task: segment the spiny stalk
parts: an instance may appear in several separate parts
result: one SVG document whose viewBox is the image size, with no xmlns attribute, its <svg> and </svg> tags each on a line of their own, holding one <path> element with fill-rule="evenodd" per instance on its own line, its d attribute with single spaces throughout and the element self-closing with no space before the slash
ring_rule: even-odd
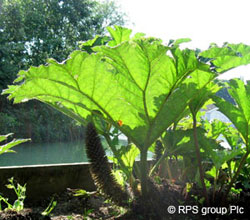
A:
<svg viewBox="0 0 250 220">
<path fill-rule="evenodd" d="M 107 157 L 101 143 L 100 137 L 98 135 L 95 127 L 92 123 L 88 123 L 86 131 L 86 149 L 87 155 L 90 161 L 90 169 L 92 177 L 95 183 L 100 190 L 114 202 L 118 205 L 122 206 L 126 206 L 128 202 L 129 197 L 128 195 L 117 182 L 114 177 L 110 168 Z"/>
</svg>

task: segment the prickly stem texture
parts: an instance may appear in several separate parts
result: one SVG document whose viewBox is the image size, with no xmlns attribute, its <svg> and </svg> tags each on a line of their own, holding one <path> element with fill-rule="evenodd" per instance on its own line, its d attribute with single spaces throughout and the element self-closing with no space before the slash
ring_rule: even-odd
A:
<svg viewBox="0 0 250 220">
<path fill-rule="evenodd" d="M 87 155 L 91 164 L 90 165 L 92 178 L 99 189 L 114 202 L 118 205 L 122 206 L 126 206 L 129 198 L 128 194 L 124 191 L 120 185 L 118 184 L 113 175 L 103 148 L 101 142 L 100 138 L 98 135 L 94 125 L 90 122 L 87 126 L 86 133 L 86 149 Z"/>
<path fill-rule="evenodd" d="M 155 162 L 156 162 L 161 158 L 163 150 L 163 148 L 162 144 L 160 140 L 157 140 L 156 143 L 154 155 Z"/>
</svg>

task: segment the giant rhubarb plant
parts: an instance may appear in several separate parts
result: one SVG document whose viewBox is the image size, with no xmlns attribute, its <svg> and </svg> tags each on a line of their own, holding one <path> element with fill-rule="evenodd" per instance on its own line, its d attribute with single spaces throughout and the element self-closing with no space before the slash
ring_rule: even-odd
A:
<svg viewBox="0 0 250 220">
<path fill-rule="evenodd" d="M 232 79 L 228 84 L 228 89 L 229 93 L 234 100 L 237 105 L 231 104 L 233 103 L 228 102 L 221 98 L 213 95 L 213 98 L 220 111 L 228 117 L 234 125 L 240 134 L 243 141 L 245 145 L 245 151 L 242 157 L 241 157 L 239 165 L 228 186 L 225 197 L 227 196 L 240 173 L 240 172 L 244 166 L 250 152 L 250 85 L 249 80 L 245 86 L 244 82 L 239 79 Z"/>
<path fill-rule="evenodd" d="M 82 48 L 87 48 L 86 51 L 75 50 L 65 62 L 59 63 L 50 59 L 47 66 L 31 67 L 26 71 L 20 71 L 14 85 L 9 86 L 2 94 L 9 94 L 9 99 L 14 99 L 15 103 L 36 99 L 48 104 L 83 124 L 90 120 L 93 115 L 97 116 L 102 118 L 124 133 L 140 150 L 141 183 L 143 196 L 147 193 L 147 173 L 146 162 L 148 149 L 156 140 L 183 112 L 187 107 L 190 101 L 197 95 L 199 90 L 204 87 L 217 76 L 217 72 L 223 72 L 229 69 L 249 62 L 249 53 L 250 47 L 242 45 L 225 45 L 221 48 L 214 46 L 199 55 L 195 50 L 185 49 L 180 49 L 179 44 L 190 40 L 184 39 L 174 41 L 167 45 L 162 44 L 161 40 L 153 38 L 147 38 L 142 34 L 137 34 L 131 38 L 131 30 L 117 26 L 113 29 L 107 28 L 112 38 L 104 45 L 96 46 L 96 39 L 86 42 Z"/>
</svg>

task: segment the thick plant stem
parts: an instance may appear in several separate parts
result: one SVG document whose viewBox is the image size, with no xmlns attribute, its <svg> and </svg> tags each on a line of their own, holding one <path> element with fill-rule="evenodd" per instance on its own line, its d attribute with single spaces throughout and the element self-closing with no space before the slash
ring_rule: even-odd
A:
<svg viewBox="0 0 250 220">
<path fill-rule="evenodd" d="M 140 164 L 140 171 L 141 187 L 141 192 L 143 197 L 145 197 L 147 193 L 147 150 L 143 150 L 145 149 L 141 150 L 140 161 L 141 159 Z"/>
<path fill-rule="evenodd" d="M 92 177 L 97 187 L 113 201 L 120 206 L 127 206 L 128 204 L 129 195 L 125 192 L 120 184 L 116 180 L 112 173 L 112 171 L 109 165 L 107 157 L 104 150 L 102 146 L 101 140 L 97 132 L 95 127 L 93 123 L 88 123 L 86 130 L 86 137 L 85 141 L 86 145 L 86 152 L 90 162 L 90 169 Z"/>
<path fill-rule="evenodd" d="M 209 206 L 209 198 L 207 192 L 207 191 L 204 180 L 204 174 L 201 161 L 200 151 L 197 135 L 197 128 L 196 130 L 197 123 L 196 118 L 196 114 L 192 114 L 193 118 L 193 132 L 195 147 L 196 151 L 196 155 L 198 163 L 199 171 L 200 175 L 200 179 L 202 186 L 203 192 L 204 198 L 205 196 L 206 205 Z"/>
<path fill-rule="evenodd" d="M 238 176 L 240 173 L 241 169 L 242 169 L 245 162 L 250 152 L 247 150 L 247 151 L 244 156 L 243 156 L 241 160 L 238 168 L 235 174 L 230 182 L 228 187 L 225 193 L 224 198 L 225 199 L 226 199 L 232 187 L 232 186 L 236 180 Z"/>
</svg>

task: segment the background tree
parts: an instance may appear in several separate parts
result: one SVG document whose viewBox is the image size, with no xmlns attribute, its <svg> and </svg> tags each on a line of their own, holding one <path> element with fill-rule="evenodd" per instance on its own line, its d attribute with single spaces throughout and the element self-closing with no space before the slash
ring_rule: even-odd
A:
<svg viewBox="0 0 250 220">
<path fill-rule="evenodd" d="M 102 2 L 86 0 L 14 0 L 10 1 L 6 0 L 0 0 L 0 92 L 8 86 L 15 78 L 19 70 L 26 69 L 31 65 L 37 66 L 46 63 L 47 58 L 53 58 L 60 62 L 66 59 L 70 52 L 78 48 L 78 42 L 88 40 L 98 34 L 101 35 L 104 31 L 106 26 L 117 24 L 118 25 L 124 25 L 125 19 L 124 13 L 120 12 L 116 4 L 112 1 L 102 1 Z M 0 129 L 1 133 L 6 133 L 13 132 L 19 137 L 30 137 L 34 142 L 51 141 L 62 141 L 76 139 L 83 135 L 83 129 L 61 114 L 56 112 L 52 109 L 35 101 L 16 106 L 7 101 L 6 96 L 0 98 Z"/>
</svg>

